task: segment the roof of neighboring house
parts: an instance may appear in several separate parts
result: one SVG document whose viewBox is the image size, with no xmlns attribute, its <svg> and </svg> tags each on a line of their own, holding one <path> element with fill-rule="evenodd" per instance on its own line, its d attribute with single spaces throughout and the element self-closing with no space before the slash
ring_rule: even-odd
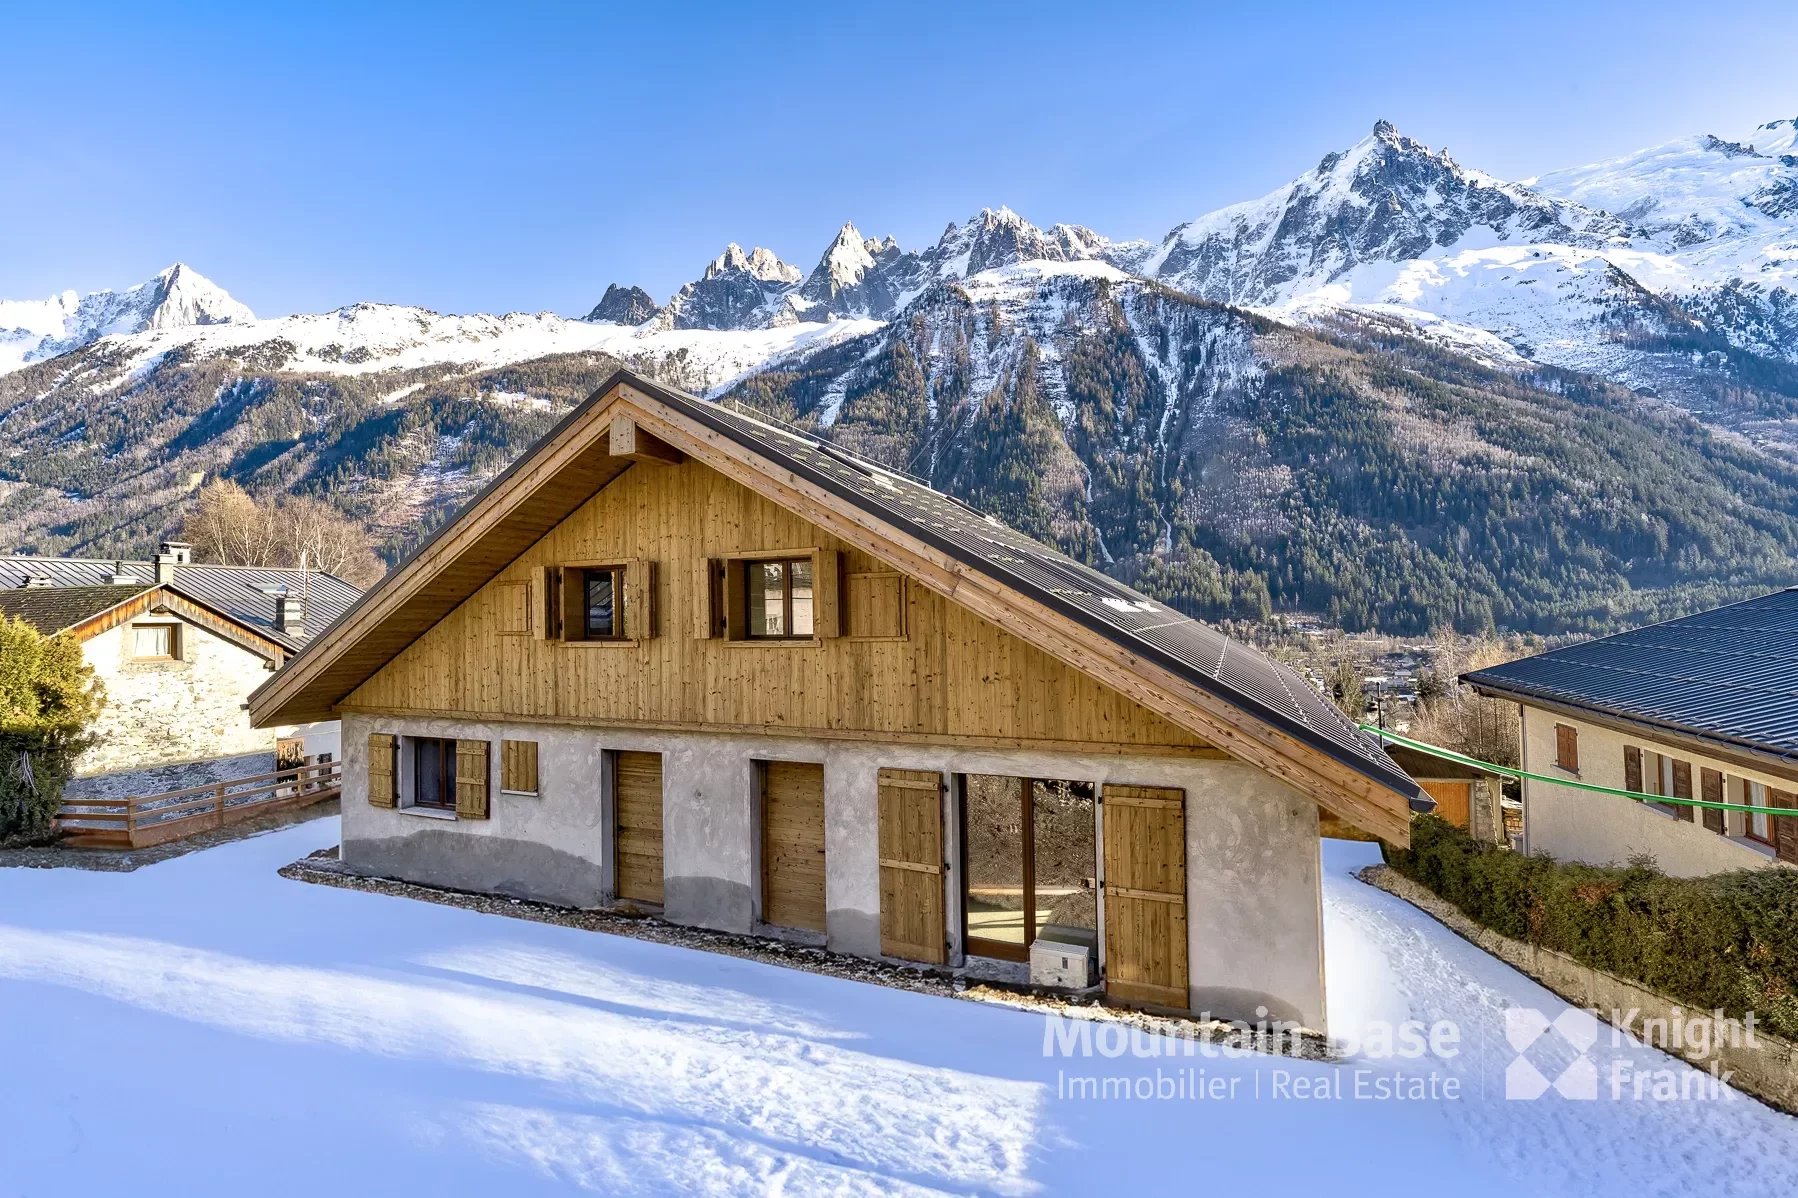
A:
<svg viewBox="0 0 1798 1198">
<path fill-rule="evenodd" d="M 336 576 L 318 571 L 283 568 L 184 563 L 174 565 L 169 590 L 205 607 L 291 651 L 297 651 L 357 601 L 362 591 Z M 155 584 L 157 566 L 151 561 L 41 557 L 30 555 L 0 556 L 0 595 L 15 590 L 91 589 L 110 586 L 115 573 L 135 579 L 137 592 Z M 275 627 L 277 595 L 305 593 L 307 600 L 303 629 L 298 635 Z M 50 586 L 26 588 L 26 581 L 32 578 L 48 579 Z"/>
<path fill-rule="evenodd" d="M 1467 674 L 1464 679 L 1483 692 L 1525 701 L 1532 699 L 1579 708 L 1735 746 L 1783 755 L 1798 754 L 1798 587 L 1683 618 L 1605 637 Z"/>
<path fill-rule="evenodd" d="M 1111 655 L 1150 689 L 1165 685 L 1149 664 L 1269 726 L 1279 735 L 1240 737 L 1221 747 L 1270 764 L 1284 752 L 1282 736 L 1298 742 L 1421 811 L 1432 805 L 1417 785 L 1370 739 L 1291 669 L 909 477 L 888 471 L 817 438 L 781 428 L 620 370 L 354 606 L 333 635 L 316 640 L 251 697 L 252 717 L 260 722 L 340 699 L 454 605 L 493 576 L 529 544 L 630 464 L 607 461 L 606 410 L 633 413 L 657 436 L 681 437 L 681 448 L 702 462 L 743 466 L 738 476 L 750 486 L 791 493 L 792 482 L 828 493 L 828 508 L 853 515 L 857 528 L 898 548 L 918 544 L 953 562 L 962 584 L 935 584 L 963 603 L 976 600 L 969 570 L 990 579 L 981 596 L 1012 605 L 1021 597 L 1126 652 Z M 1179 687 L 1173 705 L 1160 714 L 1201 722 L 1210 705 L 1193 705 L 1192 692 Z M 1127 679 L 1074 652 L 1067 660 L 1128 694 Z M 535 506 L 531 502 L 564 479 L 581 481 Z M 1403 836 L 1403 816 L 1391 812 L 1388 831 Z M 1287 780 L 1322 777 L 1302 768 L 1297 774 L 1282 766 Z"/>
<path fill-rule="evenodd" d="M 14 587 L 0 591 L 0 616 L 22 619 L 45 635 L 53 635 L 100 615 L 141 594 L 149 588 L 137 585 L 101 585 L 97 586 L 54 586 Z"/>
</svg>

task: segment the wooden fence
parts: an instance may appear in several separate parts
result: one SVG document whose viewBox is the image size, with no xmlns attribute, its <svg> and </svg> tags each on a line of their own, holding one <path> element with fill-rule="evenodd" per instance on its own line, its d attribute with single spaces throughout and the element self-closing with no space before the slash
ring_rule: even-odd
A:
<svg viewBox="0 0 1798 1198">
<path fill-rule="evenodd" d="M 272 772 L 156 794 L 113 799 L 65 798 L 56 818 L 66 843 L 78 847 L 143 848 L 214 829 L 277 810 L 308 805 L 338 797 L 341 789 L 341 761 L 322 764 L 291 766 Z"/>
</svg>

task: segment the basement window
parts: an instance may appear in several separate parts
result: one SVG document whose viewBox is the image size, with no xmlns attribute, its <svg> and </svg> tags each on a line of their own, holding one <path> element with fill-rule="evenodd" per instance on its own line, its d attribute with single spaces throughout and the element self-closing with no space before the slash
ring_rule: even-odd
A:
<svg viewBox="0 0 1798 1198">
<path fill-rule="evenodd" d="M 746 606 L 745 636 L 749 639 L 805 639 L 814 636 L 813 562 L 810 557 L 779 560 L 743 562 Z"/>
</svg>

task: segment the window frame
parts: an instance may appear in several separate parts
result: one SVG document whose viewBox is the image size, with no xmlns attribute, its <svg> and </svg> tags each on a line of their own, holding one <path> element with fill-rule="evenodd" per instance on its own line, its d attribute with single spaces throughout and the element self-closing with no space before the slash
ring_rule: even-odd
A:
<svg viewBox="0 0 1798 1198">
<path fill-rule="evenodd" d="M 632 569 L 637 563 L 621 559 L 568 561 L 555 568 L 555 604 L 557 615 L 552 639 L 567 645 L 617 646 L 635 644 L 639 638 L 638 631 L 631 627 L 632 620 L 627 611 L 629 604 L 629 588 L 633 583 Z M 607 572 L 612 576 L 613 594 L 613 633 L 609 635 L 589 635 L 587 631 L 588 608 L 586 598 L 588 576 Z"/>
<path fill-rule="evenodd" d="M 128 624 L 131 640 L 127 651 L 129 659 L 134 662 L 157 663 L 175 662 L 183 660 L 182 627 L 178 621 L 145 621 Z M 142 654 L 138 652 L 137 634 L 147 631 L 166 631 L 169 651 L 165 654 Z"/>
<path fill-rule="evenodd" d="M 444 812 L 454 817 L 457 810 L 457 738 L 406 736 L 400 739 L 405 747 L 405 763 L 408 767 L 400 806 L 435 812 Z M 443 760 L 438 771 L 439 793 L 433 801 L 421 801 L 419 782 L 420 773 L 418 755 L 425 743 L 435 743 Z"/>
<path fill-rule="evenodd" d="M 810 553 L 788 556 L 771 556 L 744 558 L 735 562 L 733 568 L 741 571 L 743 592 L 743 640 L 759 642 L 810 642 L 817 639 L 817 621 L 816 606 L 818 599 L 816 556 Z M 782 566 L 781 610 L 783 627 L 791 630 L 781 633 L 758 632 L 750 617 L 752 572 L 771 565 Z M 793 568 L 797 565 L 804 565 L 812 571 L 810 628 L 802 632 L 795 630 Z"/>
<path fill-rule="evenodd" d="M 1757 844 L 1769 847 L 1775 847 L 1774 817 L 1763 813 L 1743 812 L 1743 838 Z M 1773 788 L 1766 784 L 1750 779 L 1742 778 L 1744 806 L 1767 808 L 1775 805 L 1769 800 Z M 1765 829 L 1764 834 L 1754 832 L 1756 819 L 1763 822 Z M 1754 797 L 1758 789 L 1759 799 Z"/>
</svg>

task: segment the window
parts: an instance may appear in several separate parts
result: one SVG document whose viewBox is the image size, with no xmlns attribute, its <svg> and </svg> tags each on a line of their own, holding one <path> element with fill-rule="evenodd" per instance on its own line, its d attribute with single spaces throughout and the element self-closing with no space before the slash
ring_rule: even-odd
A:
<svg viewBox="0 0 1798 1198">
<path fill-rule="evenodd" d="M 1556 764 L 1558 768 L 1573 773 L 1579 773 L 1578 754 L 1578 730 L 1569 725 L 1555 724 L 1556 744 Z"/>
<path fill-rule="evenodd" d="M 538 762 L 538 741 L 501 740 L 501 774 L 500 789 L 504 792 L 522 795 L 536 795 L 539 791 Z"/>
<path fill-rule="evenodd" d="M 1745 821 L 1745 833 L 1748 838 L 1769 845 L 1773 843 L 1772 830 L 1770 817 L 1763 812 L 1749 813 Z M 1768 801 L 1768 789 L 1763 783 L 1745 780 L 1743 785 L 1745 805 L 1764 808 L 1771 805 Z"/>
<path fill-rule="evenodd" d="M 411 806 L 454 811 L 456 804 L 457 742 L 451 739 L 428 738 L 410 738 L 413 768 Z"/>
<path fill-rule="evenodd" d="M 813 565 L 808 557 L 771 561 L 749 561 L 743 563 L 746 601 L 746 637 L 753 639 L 784 639 L 811 638 L 814 633 Z"/>
<path fill-rule="evenodd" d="M 132 659 L 145 661 L 178 659 L 180 646 L 179 627 L 173 624 L 138 624 L 131 627 Z"/>
<path fill-rule="evenodd" d="M 581 569 L 579 573 L 582 600 L 581 609 L 580 639 L 591 640 L 621 639 L 625 635 L 622 607 L 624 569 L 618 567 L 597 569 Z"/>
<path fill-rule="evenodd" d="M 1030 945 L 1038 939 L 1096 946 L 1097 922 L 1096 886 L 1095 787 L 1089 782 L 965 774 L 962 784 L 964 915 L 967 950 L 975 955 L 1015 960 L 1027 959 Z"/>
</svg>

